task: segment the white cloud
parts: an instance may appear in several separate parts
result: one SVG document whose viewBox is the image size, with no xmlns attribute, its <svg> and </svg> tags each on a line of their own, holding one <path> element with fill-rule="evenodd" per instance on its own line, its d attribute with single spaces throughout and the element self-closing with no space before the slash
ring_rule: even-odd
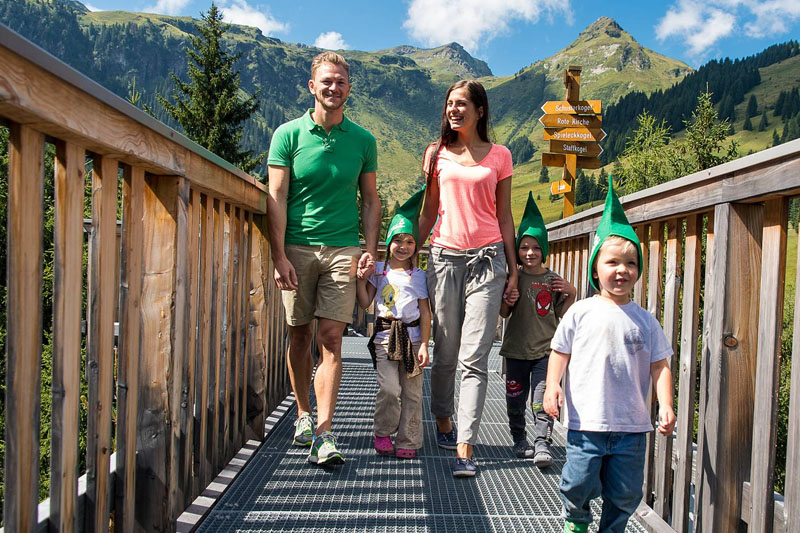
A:
<svg viewBox="0 0 800 533">
<path fill-rule="evenodd" d="M 321 33 L 314 42 L 314 47 L 331 50 L 340 50 L 349 49 L 350 47 L 344 40 L 342 35 L 337 32 L 331 31 L 329 32 Z"/>
<path fill-rule="evenodd" d="M 176 15 L 180 14 L 189 2 L 191 0 L 158 0 L 156 4 L 152 6 L 146 7 L 142 10 L 145 12 L 159 14 Z"/>
<path fill-rule="evenodd" d="M 88 4 L 85 3 L 84 5 L 90 12 L 94 12 L 103 11 L 103 9 L 101 8 L 96 7 L 92 5 Z"/>
<path fill-rule="evenodd" d="M 745 35 L 756 38 L 775 37 L 789 31 L 792 23 L 800 18 L 800 2 L 796 0 L 703 0 L 680 0 L 671 6 L 655 28 L 657 38 L 662 41 L 671 38 L 677 38 L 686 43 L 689 53 L 697 58 L 705 54 L 720 40 L 733 34 L 738 29 L 743 29 Z"/>
<path fill-rule="evenodd" d="M 535 24 L 543 15 L 551 16 L 559 12 L 559 22 L 572 23 L 571 7 L 568 0 L 411 0 L 404 26 L 412 38 L 429 46 L 436 46 L 455 41 L 474 54 L 481 46 L 496 37 L 509 31 L 509 23 L 519 20 Z"/>
<path fill-rule="evenodd" d="M 274 18 L 266 7 L 259 6 L 255 7 L 250 5 L 244 0 L 234 0 L 231 2 L 220 2 L 220 8 L 225 22 L 259 28 L 265 36 L 271 36 L 275 34 L 288 31 L 289 25 Z"/>
</svg>

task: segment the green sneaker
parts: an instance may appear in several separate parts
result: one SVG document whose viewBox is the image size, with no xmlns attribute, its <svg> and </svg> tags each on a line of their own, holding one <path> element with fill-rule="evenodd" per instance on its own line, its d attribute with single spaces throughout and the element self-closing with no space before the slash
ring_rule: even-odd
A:
<svg viewBox="0 0 800 533">
<path fill-rule="evenodd" d="M 344 460 L 342 455 L 337 448 L 334 435 L 328 430 L 320 435 L 316 436 L 312 445 L 308 458 L 309 462 L 320 465 L 334 465 L 343 464 Z"/>
<path fill-rule="evenodd" d="M 313 420 L 309 413 L 303 413 L 294 423 L 296 428 L 294 434 L 293 445 L 305 447 L 311 446 L 314 439 L 315 429 Z"/>
<path fill-rule="evenodd" d="M 565 520 L 563 533 L 588 533 L 588 523 L 577 523 L 569 520 Z"/>
</svg>

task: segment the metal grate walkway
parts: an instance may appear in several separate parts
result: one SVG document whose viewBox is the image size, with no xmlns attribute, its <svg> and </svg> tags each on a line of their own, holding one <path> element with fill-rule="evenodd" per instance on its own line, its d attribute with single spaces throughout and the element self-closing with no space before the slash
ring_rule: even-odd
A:
<svg viewBox="0 0 800 533">
<path fill-rule="evenodd" d="M 488 394 L 475 455 L 480 469 L 476 478 L 456 479 L 451 475 L 451 461 L 455 453 L 437 448 L 435 441 L 435 423 L 429 411 L 430 388 L 428 371 L 425 378 L 423 411 L 424 415 L 425 443 L 417 458 L 408 460 L 377 456 L 372 446 L 372 415 L 377 384 L 364 338 L 345 337 L 343 349 L 344 372 L 334 422 L 334 431 L 346 461 L 345 465 L 327 470 L 307 463 L 307 450 L 291 446 L 295 410 L 294 405 L 276 426 L 197 530 L 210 532 L 301 531 L 349 532 L 358 531 L 452 531 L 469 533 L 492 531 L 559 532 L 563 531 L 558 486 L 564 459 L 563 439 L 556 433 L 554 448 L 555 465 L 541 472 L 531 462 L 513 457 L 505 410 L 504 383 L 499 373 L 500 361 L 496 346 L 492 353 Z M 644 528 L 631 519 L 627 532 L 645 532 Z M 599 505 L 594 503 L 595 526 L 599 517 Z M 529 429 L 534 426 L 529 410 Z"/>
</svg>

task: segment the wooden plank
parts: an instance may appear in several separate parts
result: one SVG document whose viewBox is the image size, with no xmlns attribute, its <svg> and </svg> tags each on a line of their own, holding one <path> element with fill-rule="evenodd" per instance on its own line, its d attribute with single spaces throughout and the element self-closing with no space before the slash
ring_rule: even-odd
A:
<svg viewBox="0 0 800 533">
<path fill-rule="evenodd" d="M 173 370 L 172 361 L 174 316 L 172 306 L 176 296 L 175 285 L 176 272 L 178 203 L 181 192 L 181 178 L 146 175 L 143 197 L 143 270 L 141 308 L 140 378 L 139 413 L 136 466 L 136 504 L 137 528 L 159 531 L 169 524 L 174 495 L 171 485 L 172 447 L 171 383 Z"/>
<path fill-rule="evenodd" d="M 751 456 L 752 441 L 741 436 L 753 434 L 753 398 L 758 309 L 758 283 L 761 267 L 761 238 L 763 207 L 758 205 L 722 204 L 715 208 L 714 254 L 711 263 L 713 271 L 712 285 L 706 287 L 707 300 L 704 311 L 709 315 L 708 334 L 707 394 L 703 416 L 704 442 L 700 480 L 702 486 L 701 499 L 698 503 L 700 528 L 704 531 L 736 531 L 740 526 L 742 484 L 750 474 L 749 464 L 741 458 Z"/>
<path fill-rule="evenodd" d="M 667 224 L 666 265 L 664 295 L 663 328 L 666 336 L 669 340 L 674 354 L 678 353 L 677 339 L 680 285 L 681 273 L 680 269 L 682 252 L 680 234 L 682 230 L 682 220 L 672 219 Z M 655 492 L 654 509 L 662 518 L 667 519 L 671 516 L 670 506 L 672 487 L 672 461 L 673 437 L 655 433 L 657 453 L 654 463 L 655 471 Z M 670 360 L 670 369 L 674 383 L 676 357 L 672 356 Z"/>
<path fill-rule="evenodd" d="M 792 360 L 796 363 L 791 365 L 791 383 L 789 405 L 785 489 L 785 506 L 786 532 L 800 531 L 800 364 L 796 364 L 800 359 L 800 335 L 794 334 L 792 340 Z M 800 268 L 796 268 L 794 308 L 793 319 L 793 332 L 800 332 L 800 290 L 796 289 L 800 286 Z M 796 265 L 800 267 L 800 247 L 798 247 Z"/>
<path fill-rule="evenodd" d="M 771 531 L 780 533 L 792 531 L 786 528 L 785 511 L 785 502 L 782 495 L 773 492 L 774 518 Z M 741 517 L 743 522 L 747 522 L 751 519 L 751 515 L 750 511 L 752 507 L 751 498 L 751 482 L 744 482 L 742 489 L 742 507 L 743 513 Z"/>
<path fill-rule="evenodd" d="M 188 306 L 189 326 L 187 334 L 187 347 L 185 361 L 187 376 L 186 400 L 187 406 L 184 410 L 186 420 L 181 422 L 185 432 L 185 440 L 182 447 L 183 459 L 181 484 L 184 488 L 184 508 L 188 507 L 196 494 L 196 474 L 194 466 L 195 421 L 194 421 L 197 366 L 197 327 L 199 312 L 199 264 L 200 260 L 199 245 L 200 239 L 199 235 L 202 213 L 201 201 L 199 191 L 192 189 L 187 212 L 188 224 L 189 286 L 188 291 L 189 299 Z"/>
<path fill-rule="evenodd" d="M 54 253 L 52 409 L 50 484 L 51 522 L 58 531 L 72 532 L 77 528 L 76 502 L 78 490 L 78 441 L 81 356 L 81 303 L 82 297 L 83 203 L 84 177 L 86 156 L 84 148 L 71 143 L 57 142 L 56 149 L 54 185 L 55 189 Z"/>
<path fill-rule="evenodd" d="M 586 242 L 586 251 L 583 256 L 582 266 L 583 274 L 578 294 L 576 296 L 576 300 L 588 297 L 595 293 L 590 281 L 592 276 L 591 265 L 589 265 L 589 261 L 593 246 L 595 236 L 594 231 L 588 235 Z"/>
<path fill-rule="evenodd" d="M 135 527 L 135 484 L 137 423 L 138 418 L 139 366 L 141 324 L 141 302 L 143 242 L 143 203 L 145 174 L 143 169 L 127 167 L 124 172 L 123 187 L 123 226 L 121 250 L 120 330 L 118 361 L 117 416 L 117 447 L 115 509 L 115 523 L 124 531 L 133 531 Z"/>
<path fill-rule="evenodd" d="M 243 425 L 240 425 L 240 410 L 242 391 L 242 353 L 240 349 L 241 332 L 242 286 L 244 263 L 241 256 L 242 234 L 243 225 L 242 217 L 243 211 L 237 208 L 232 211 L 233 217 L 232 244 L 233 280 L 231 294 L 232 301 L 231 322 L 231 349 L 230 353 L 232 382 L 230 416 L 231 440 L 233 451 L 240 449 L 243 443 L 242 434 Z"/>
<path fill-rule="evenodd" d="M 205 157 L 199 153 L 202 149 L 159 123 L 144 125 L 150 120 L 145 114 L 132 112 L 124 101 L 74 71 L 71 76 L 84 81 L 85 88 L 80 88 L 30 61 L 5 47 L 0 45 L 0 62 L 3 66 L 0 76 L 0 115 L 22 124 L 27 124 L 48 135 L 79 144 L 90 150 L 157 174 L 189 176 L 197 186 L 261 213 L 266 210 L 266 188 L 254 178 L 236 169 L 227 169 Z M 104 101 L 86 91 L 91 85 L 96 93 L 103 93 Z"/>
<path fill-rule="evenodd" d="M 87 345 L 87 374 L 89 403 L 87 426 L 87 481 L 85 527 L 98 531 L 107 531 L 110 512 L 109 464 L 111 449 L 111 427 L 114 354 L 114 310 L 117 304 L 115 300 L 117 242 L 116 227 L 117 194 L 119 182 L 119 162 L 115 159 L 97 156 L 94 160 L 92 176 L 92 225 L 89 244 L 89 263 Z"/>
<path fill-rule="evenodd" d="M 647 308 L 646 299 L 646 291 L 648 277 L 649 259 L 649 249 L 645 244 L 649 238 L 649 226 L 639 226 L 634 228 L 641 245 L 642 256 L 641 275 L 634 286 L 633 301 L 643 308 Z M 648 268 L 644 268 L 646 264 Z"/>
<path fill-rule="evenodd" d="M 41 290 L 42 284 L 43 175 L 44 135 L 25 126 L 11 123 L 8 147 L 8 156 L 7 303 L 6 371 L 5 422 L 6 426 L 4 468 L 4 514 L 5 528 L 9 531 L 33 530 L 37 520 L 39 455 L 41 334 L 42 326 Z"/>
<path fill-rule="evenodd" d="M 712 267 L 715 245 L 714 233 L 715 229 L 714 212 L 708 213 L 705 219 L 706 246 L 705 259 L 705 276 L 702 289 L 703 297 L 702 306 L 704 310 L 701 337 L 700 378 L 699 383 L 699 403 L 697 415 L 697 436 L 695 457 L 702 458 L 705 454 L 705 415 L 708 404 L 708 383 L 710 378 L 709 333 L 711 325 L 709 314 L 705 309 L 710 302 L 709 288 L 714 285 L 714 271 Z M 702 501 L 704 489 L 701 481 L 702 473 L 702 461 L 694 464 L 693 482 L 695 491 L 694 496 L 694 524 L 699 523 L 703 513 L 702 509 L 698 508 L 698 504 Z"/>
<path fill-rule="evenodd" d="M 232 322 L 233 306 L 233 282 L 234 278 L 233 269 L 233 223 L 232 218 L 235 214 L 235 208 L 228 204 L 223 213 L 223 247 L 222 302 L 222 324 L 220 370 L 220 394 L 219 403 L 221 411 L 219 433 L 221 458 L 220 469 L 230 458 L 230 454 L 234 452 L 230 421 L 232 406 L 230 396 L 233 390 L 233 374 L 231 364 L 235 360 L 232 355 L 232 344 L 233 326 Z"/>
<path fill-rule="evenodd" d="M 222 459 L 220 449 L 220 418 L 223 414 L 220 399 L 220 384 L 224 376 L 224 366 L 222 362 L 222 326 L 224 319 L 222 304 L 223 286 L 223 260 L 224 238 L 223 234 L 225 203 L 222 199 L 214 203 L 214 249 L 213 253 L 212 298 L 211 318 L 212 322 L 212 338 L 209 401 L 208 407 L 211 423 L 209 438 L 211 457 L 212 475 L 216 475 L 222 466 Z"/>
<path fill-rule="evenodd" d="M 695 408 L 698 328 L 700 289 L 701 246 L 702 217 L 697 215 L 688 216 L 686 223 L 685 264 L 681 322 L 680 361 L 677 412 L 677 434 L 675 448 L 677 454 L 672 513 L 672 524 L 676 531 L 687 531 L 689 519 L 690 500 L 692 477 L 692 451 Z"/>
<path fill-rule="evenodd" d="M 663 267 L 663 243 L 664 227 L 663 223 L 650 224 L 650 230 L 648 250 L 647 291 L 647 311 L 660 322 L 661 317 Z M 655 440 L 653 432 L 648 432 L 646 438 L 645 474 L 644 483 L 644 501 L 653 507 L 655 482 L 654 461 Z M 655 397 L 652 385 L 648 388 L 648 404 L 651 410 L 651 415 L 655 413 Z"/>
<path fill-rule="evenodd" d="M 189 181 L 179 177 L 175 184 L 167 182 L 168 192 L 164 200 L 173 219 L 168 227 L 173 233 L 174 238 L 172 242 L 174 272 L 172 282 L 172 309 L 170 350 L 168 387 L 169 401 L 167 408 L 170 436 L 168 463 L 168 521 L 173 525 L 184 509 L 185 492 L 188 487 L 183 484 L 184 475 L 181 469 L 184 464 L 182 454 L 186 437 L 186 427 L 189 423 L 191 413 L 187 396 L 189 375 L 186 353 L 190 324 L 188 310 L 189 302 L 189 261 L 187 252 L 189 240 L 188 206 L 190 199 Z"/>
<path fill-rule="evenodd" d="M 267 235 L 267 221 L 265 215 L 252 216 L 250 227 L 251 250 L 249 311 L 250 315 L 249 352 L 248 388 L 249 392 L 248 439 L 251 435 L 259 440 L 263 439 L 267 400 L 266 381 L 268 377 L 265 373 L 267 358 L 273 355 L 266 352 L 266 342 L 270 317 L 268 310 L 268 304 L 265 300 L 266 288 L 270 280 L 266 279 L 269 255 Z"/>
<path fill-rule="evenodd" d="M 786 259 L 786 246 L 788 214 L 788 199 L 780 198 L 766 202 L 761 252 L 761 281 L 759 295 L 758 331 L 755 387 L 755 397 L 753 431 L 751 465 L 751 494 L 752 508 L 749 522 L 750 532 L 772 533 L 774 513 L 774 501 L 773 490 L 776 446 L 778 381 L 780 369 L 781 334 L 784 306 L 784 286 Z"/>
<path fill-rule="evenodd" d="M 248 333 L 249 319 L 248 308 L 250 292 L 250 269 L 251 217 L 249 212 L 242 211 L 241 216 L 242 227 L 241 236 L 240 260 L 242 269 L 242 277 L 240 287 L 240 297 L 239 347 L 241 360 L 240 395 L 240 423 L 242 440 L 246 442 L 247 418 L 249 402 L 248 388 L 249 376 L 249 355 Z M 259 439 L 263 441 L 263 431 Z"/>
<path fill-rule="evenodd" d="M 199 278 L 200 284 L 198 308 L 198 344 L 196 370 L 199 380 L 195 395 L 195 411 L 199 417 L 195 422 L 195 471 L 199 473 L 197 482 L 194 487 L 193 496 L 198 496 L 211 480 L 211 465 L 209 453 L 208 438 L 209 415 L 208 410 L 211 336 L 212 271 L 213 259 L 213 198 L 203 194 L 201 202 L 201 225 L 200 273 Z"/>
<path fill-rule="evenodd" d="M 566 163 L 566 154 L 544 152 L 542 156 L 541 164 L 544 166 L 557 167 L 563 167 Z M 576 168 L 583 169 L 596 169 L 602 167 L 600 160 L 595 157 L 591 157 L 575 156 L 579 159 L 576 160 Z"/>
</svg>

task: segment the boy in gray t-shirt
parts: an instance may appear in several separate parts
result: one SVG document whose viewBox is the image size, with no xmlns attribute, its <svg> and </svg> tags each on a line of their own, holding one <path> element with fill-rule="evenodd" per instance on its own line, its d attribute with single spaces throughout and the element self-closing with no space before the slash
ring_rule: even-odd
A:
<svg viewBox="0 0 800 533">
<path fill-rule="evenodd" d="M 630 293 L 641 272 L 641 248 L 637 237 L 627 220 L 610 182 L 604 214 L 597 231 L 591 259 L 591 283 L 600 294 L 574 304 L 564 316 L 553 337 L 544 398 L 544 410 L 555 418 L 566 401 L 567 459 L 562 472 L 561 493 L 566 532 L 585 533 L 592 519 L 589 506 L 591 500 L 603 494 L 603 507 L 599 527 L 604 533 L 622 533 L 630 517 L 641 501 L 645 458 L 645 434 L 653 429 L 647 399 L 650 377 L 654 381 L 659 407 L 659 433 L 670 436 L 674 427 L 673 387 L 669 361 L 672 348 L 659 323 L 645 310 L 630 300 Z M 565 371 L 567 375 L 563 391 L 560 383 Z"/>
</svg>

